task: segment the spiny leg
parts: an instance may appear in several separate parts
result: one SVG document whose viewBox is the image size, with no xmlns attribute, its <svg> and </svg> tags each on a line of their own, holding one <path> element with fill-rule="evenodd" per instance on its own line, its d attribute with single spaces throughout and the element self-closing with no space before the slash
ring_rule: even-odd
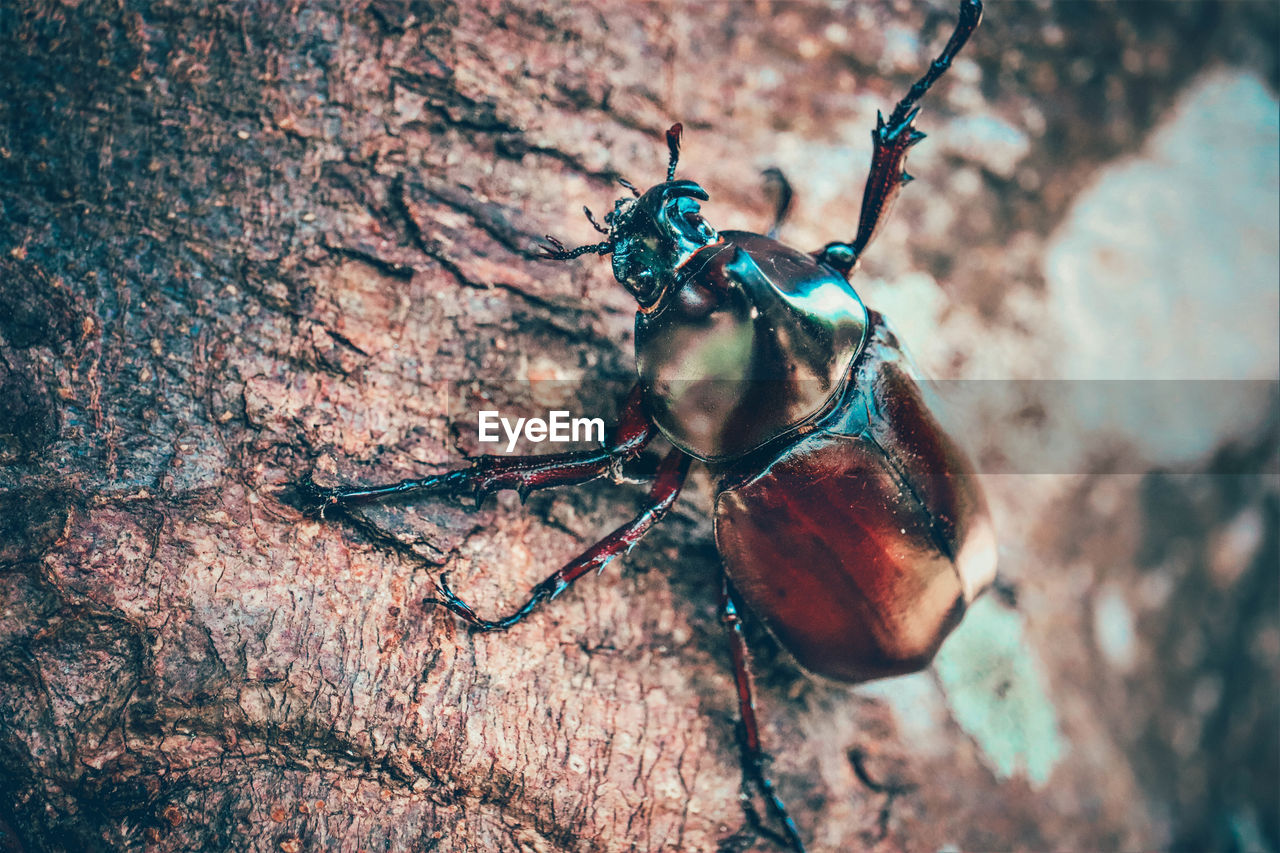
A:
<svg viewBox="0 0 1280 853">
<path fill-rule="evenodd" d="M 776 239 L 790 212 L 793 198 L 793 190 L 785 175 L 779 168 L 771 167 L 763 172 L 766 189 L 774 200 L 775 206 L 774 217 L 771 225 L 766 233 L 769 238 Z"/>
<path fill-rule="evenodd" d="M 742 630 L 741 621 L 728 578 L 724 576 L 722 581 L 721 602 L 722 619 L 729 630 L 730 646 L 738 697 L 741 728 L 740 733 L 744 778 L 765 800 L 769 811 L 782 826 L 785 838 L 779 839 L 790 846 L 795 853 L 804 853 L 805 849 L 799 833 L 784 804 L 776 792 L 774 784 L 765 773 L 766 756 L 761 748 L 758 722 L 756 717 L 747 646 Z"/>
<path fill-rule="evenodd" d="M 933 62 L 926 74 L 912 86 L 908 93 L 897 105 L 886 124 L 882 114 L 877 114 L 877 125 L 873 133 L 873 157 L 864 192 L 856 236 L 852 243 L 832 242 L 815 254 L 819 260 L 848 276 L 856 266 L 863 252 L 885 220 L 902 186 L 913 178 L 903 170 L 908 150 L 926 136 L 912 126 L 918 113 L 917 102 L 945 72 L 979 24 L 982 12 L 982 0 L 962 0 L 958 23 L 943 51 Z"/>
<path fill-rule="evenodd" d="M 488 493 L 508 488 L 517 490 L 522 497 L 535 490 L 566 485 L 578 485 L 608 473 L 611 469 L 638 456 L 657 432 L 644 410 L 641 390 L 638 384 L 627 398 L 610 441 L 601 449 L 526 457 L 484 456 L 475 458 L 469 467 L 418 479 L 408 479 L 385 485 L 323 489 L 308 480 L 297 487 L 303 497 L 322 516 L 327 509 L 393 497 L 444 494 L 455 496 L 471 494 L 478 505 Z"/>
<path fill-rule="evenodd" d="M 672 450 L 664 458 L 658 469 L 644 510 L 629 522 L 621 526 L 536 586 L 527 602 L 512 614 L 496 620 L 482 619 L 449 588 L 446 575 L 442 575 L 437 585 L 438 599 L 428 599 L 427 603 L 441 604 L 477 631 L 505 630 L 521 621 L 541 603 L 555 598 L 579 578 L 593 570 L 600 572 L 615 558 L 627 552 L 654 526 L 662 519 L 678 496 L 691 463 L 691 457 L 677 450 Z"/>
</svg>

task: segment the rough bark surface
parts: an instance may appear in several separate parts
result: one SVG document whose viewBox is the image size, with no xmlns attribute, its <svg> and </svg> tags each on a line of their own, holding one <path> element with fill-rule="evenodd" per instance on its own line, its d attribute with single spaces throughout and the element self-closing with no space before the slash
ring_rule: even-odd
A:
<svg viewBox="0 0 1280 853">
<path fill-rule="evenodd" d="M 806 248 L 853 234 L 875 108 L 889 109 L 953 26 L 954 4 L 657 3 L 358 2 L 358 3 L 7 2 L 0 11 L 0 766 L 0 850 L 768 850 L 740 806 L 732 685 L 715 605 L 717 569 L 704 482 L 640 548 L 506 635 L 470 636 L 448 613 L 422 605 L 440 571 L 485 614 L 509 609 L 534 582 L 636 509 L 641 490 L 602 483 L 521 503 L 506 493 L 472 513 L 447 502 L 373 508 L 337 522 L 303 518 L 287 488 L 305 475 L 342 482 L 384 481 L 436 471 L 481 448 L 449 415 L 482 401 L 611 415 L 630 377 L 632 304 L 599 260 L 555 265 L 532 257 L 534 238 L 549 231 L 572 245 L 594 237 L 577 210 L 610 207 L 619 175 L 646 185 L 663 174 L 662 129 L 679 119 L 687 129 L 681 172 L 711 190 L 708 218 L 720 228 L 761 229 L 770 217 L 758 172 L 779 163 L 800 191 L 789 241 Z M 811 681 L 755 631 L 761 707 L 776 780 L 812 850 L 1247 848 L 1276 846 L 1275 478 L 1173 479 L 1154 472 L 1126 484 L 1084 476 L 1027 509 L 1026 482 L 992 486 L 1020 611 L 1071 748 L 1045 787 L 998 771 L 945 713 L 927 750 L 886 695 Z M 979 322 L 949 321 L 946 306 L 924 308 L 951 354 L 941 368 L 958 377 L 998 329 L 1010 359 L 1053 360 L 1010 304 L 1042 294 L 1045 243 L 1092 174 L 1132 152 L 1199 71 L 1222 64 L 1250 69 L 1276 90 L 1274 3 L 1071 4 L 996 6 L 961 61 L 926 102 L 913 183 L 865 263 L 870 282 L 927 272 Z M 1148 651 L 1122 675 L 1108 670 L 1090 634 L 1096 584 L 1138 595 L 1159 574 L 1162 605 L 1139 620 Z M 1009 173 L 1000 141 L 965 135 L 955 121 L 977 110 L 1017 129 L 1031 144 Z M 1244 470 L 1274 453 L 1275 421 L 1227 450 Z M 1245 512 L 1262 521 L 1253 538 L 1231 526 Z"/>
</svg>

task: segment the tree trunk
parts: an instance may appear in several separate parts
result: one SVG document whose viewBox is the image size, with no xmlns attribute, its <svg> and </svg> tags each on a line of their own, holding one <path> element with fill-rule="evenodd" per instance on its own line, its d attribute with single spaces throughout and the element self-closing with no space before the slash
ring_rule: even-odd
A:
<svg viewBox="0 0 1280 853">
<path fill-rule="evenodd" d="M 0 850 L 776 850 L 748 821 L 740 801 L 733 684 L 716 609 L 717 571 L 706 478 L 696 474 L 678 510 L 633 553 L 504 633 L 473 635 L 429 599 L 440 573 L 483 614 L 509 611 L 533 584 L 638 509 L 644 490 L 605 481 L 520 502 L 508 492 L 471 511 L 447 500 L 372 507 L 324 521 L 303 516 L 290 488 L 299 481 L 381 482 L 438 471 L 483 450 L 470 419 L 478 408 L 612 418 L 632 376 L 633 303 L 596 256 L 555 264 L 532 254 L 544 232 L 577 246 L 596 237 L 578 210 L 609 211 L 622 176 L 645 188 L 664 176 L 663 129 L 679 119 L 686 129 L 680 173 L 709 188 L 708 219 L 719 228 L 765 229 L 771 211 L 758 174 L 778 164 L 798 189 L 787 241 L 806 250 L 853 236 L 876 108 L 887 111 L 925 67 L 955 22 L 953 6 L 864 3 L 839 12 L 818 4 L 323 2 L 290 5 L 26 1 L 0 9 L 0 686 Z M 1158 459 L 1117 481 L 1088 467 L 1114 449 L 1102 444 L 1074 461 L 1070 478 L 990 478 L 1004 549 L 1005 596 L 970 621 L 1021 626 L 1012 677 L 992 686 L 957 654 L 935 673 L 857 690 L 809 679 L 754 627 L 758 696 L 775 779 L 811 849 L 1123 849 L 1277 842 L 1274 664 L 1275 477 L 1160 479 Z M 1276 86 L 1275 4 L 999 5 L 924 105 L 909 186 L 854 285 L 911 329 L 931 372 L 959 378 L 1002 363 L 1021 379 L 1052 363 L 1090 319 L 1052 315 L 1044 259 L 1080 192 L 1108 161 L 1131 155 L 1201 69 L 1230 60 Z M 1113 597 L 1139 612 L 1158 565 L 1164 605 L 1138 614 L 1139 630 L 1175 618 L 1186 631 L 1142 633 L 1143 652 L 1115 673 L 1092 628 Z M 1232 444 L 1248 471 L 1274 456 L 1275 414 Z M 965 710 L 974 706 L 1030 736 L 1008 758 Z M 1002 447 L 997 427 L 968 439 L 981 461 Z M 1041 692 L 1055 721 L 1038 728 L 1019 714 L 1042 714 Z"/>
</svg>

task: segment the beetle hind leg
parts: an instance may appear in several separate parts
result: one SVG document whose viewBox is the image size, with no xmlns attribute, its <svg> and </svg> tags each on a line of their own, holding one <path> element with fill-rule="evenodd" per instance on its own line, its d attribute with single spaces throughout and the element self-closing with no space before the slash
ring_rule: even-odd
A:
<svg viewBox="0 0 1280 853">
<path fill-rule="evenodd" d="M 763 827 L 747 801 L 749 815 L 760 830 L 778 842 L 786 845 L 795 853 L 804 853 L 805 848 L 796 826 L 765 770 L 767 758 L 761 747 L 758 721 L 756 717 L 747 646 L 742 630 L 741 621 L 727 576 L 722 579 L 721 616 L 728 630 L 739 706 L 740 726 L 740 741 L 744 782 L 755 789 L 765 801 L 768 811 L 782 827 L 781 835 Z"/>
<path fill-rule="evenodd" d="M 507 629 L 522 621 L 541 603 L 556 598 L 579 578 L 593 570 L 600 572 L 614 559 L 630 550 L 645 534 L 663 518 L 678 496 L 693 458 L 673 449 L 663 459 L 657 470 L 645 507 L 635 518 L 618 528 L 537 585 L 527 601 L 510 615 L 494 620 L 483 619 L 447 585 L 447 575 L 442 575 L 437 584 L 438 598 L 428 599 L 427 603 L 440 604 L 476 631 L 484 632 Z"/>
<path fill-rule="evenodd" d="M 856 236 L 851 243 L 835 242 L 814 253 L 817 259 L 847 276 L 854 270 L 863 252 L 887 217 L 901 188 L 913 178 L 903 170 L 909 149 L 926 136 L 914 128 L 914 122 L 919 110 L 917 102 L 946 71 L 979 24 L 982 12 L 982 0 L 962 0 L 957 25 L 943 50 L 895 108 L 887 121 L 879 114 L 876 127 L 872 132 L 873 156 L 864 191 Z"/>
</svg>

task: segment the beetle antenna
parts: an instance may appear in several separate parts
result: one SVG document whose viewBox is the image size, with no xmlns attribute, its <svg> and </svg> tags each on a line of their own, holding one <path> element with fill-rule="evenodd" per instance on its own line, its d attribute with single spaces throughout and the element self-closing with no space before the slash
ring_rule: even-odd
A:
<svg viewBox="0 0 1280 853">
<path fill-rule="evenodd" d="M 588 207 L 584 205 L 583 210 L 591 225 L 600 233 L 607 236 L 610 234 L 610 231 L 599 223 L 595 218 L 593 214 Z"/>
<path fill-rule="evenodd" d="M 618 178 L 618 183 L 631 192 L 634 197 L 639 198 L 641 194 L 636 186 L 624 178 Z"/>
<path fill-rule="evenodd" d="M 674 179 L 675 174 L 680 152 L 680 144 L 682 132 L 682 124 L 678 122 L 670 127 L 666 132 L 666 138 L 669 151 L 669 161 L 666 180 L 669 182 Z"/>
<path fill-rule="evenodd" d="M 614 248 L 613 243 L 608 241 L 597 244 L 584 245 L 571 250 L 557 239 L 550 235 L 544 237 L 551 247 L 543 246 L 537 247 L 537 256 L 549 260 L 566 260 L 573 259 L 586 254 L 592 253 L 603 255 L 611 253 Z"/>
</svg>

